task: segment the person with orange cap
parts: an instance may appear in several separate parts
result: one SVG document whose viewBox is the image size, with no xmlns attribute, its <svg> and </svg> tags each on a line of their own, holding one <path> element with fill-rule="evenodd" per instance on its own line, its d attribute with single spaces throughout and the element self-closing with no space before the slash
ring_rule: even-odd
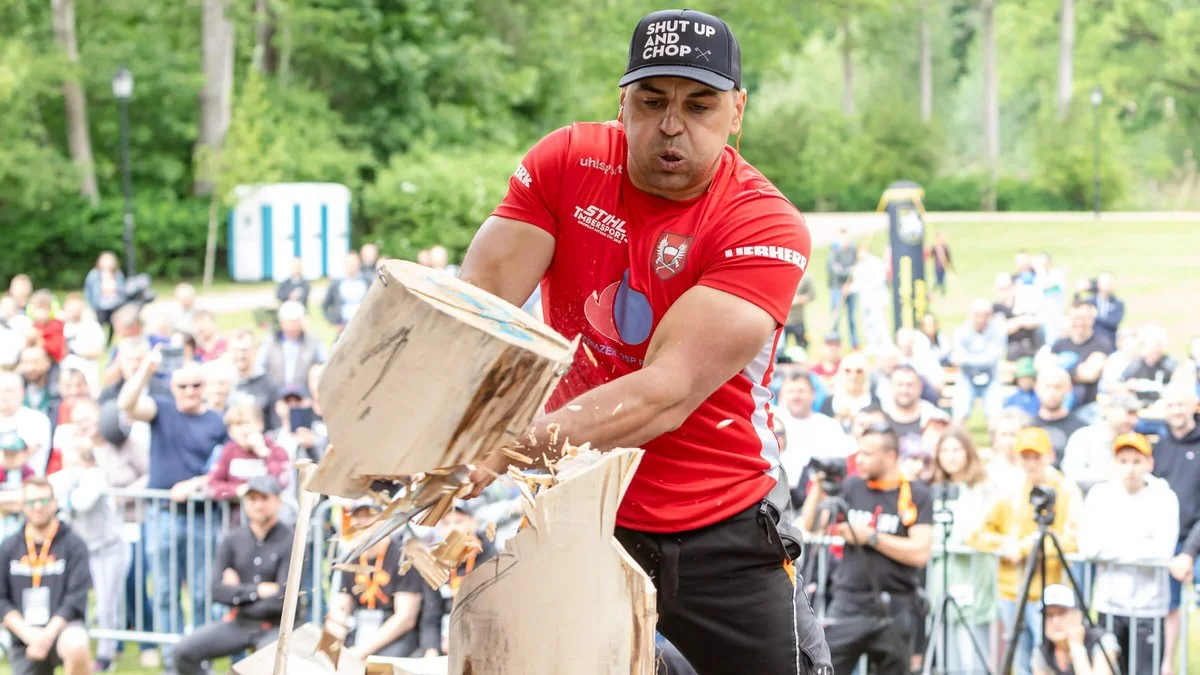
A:
<svg viewBox="0 0 1200 675">
<path fill-rule="evenodd" d="M 1039 533 L 1036 508 L 1030 500 L 1035 487 L 1054 494 L 1053 519 L 1048 529 L 1055 535 L 1064 555 L 1078 551 L 1079 520 L 1082 509 L 1082 495 L 1078 486 L 1053 467 L 1055 453 L 1048 431 L 1039 427 L 1025 427 L 1019 433 L 1012 452 L 1025 475 L 1025 480 L 1015 487 L 1016 493 L 1001 494 L 992 506 L 981 530 L 968 539 L 968 545 L 983 551 L 1000 555 L 998 578 L 1001 618 L 1007 634 L 1013 630 L 1020 601 L 1020 586 Z M 1043 584 L 1040 566 L 1032 579 L 1024 612 L 1024 627 L 1019 635 L 1005 635 L 1009 640 L 1018 639 L 1018 650 L 1014 662 L 1020 675 L 1031 675 L 1032 650 L 1042 642 L 1041 591 Z M 1045 584 L 1061 583 L 1062 566 L 1051 543 L 1045 545 Z"/>
</svg>

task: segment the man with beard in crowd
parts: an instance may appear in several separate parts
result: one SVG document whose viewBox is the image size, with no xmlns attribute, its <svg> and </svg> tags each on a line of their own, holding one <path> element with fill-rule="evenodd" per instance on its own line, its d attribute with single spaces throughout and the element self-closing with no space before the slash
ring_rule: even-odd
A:
<svg viewBox="0 0 1200 675">
<path fill-rule="evenodd" d="M 1071 436 L 1085 425 L 1075 412 L 1067 407 L 1065 403 L 1067 395 L 1071 392 L 1071 379 L 1067 371 L 1057 366 L 1049 365 L 1038 372 L 1037 383 L 1035 389 L 1039 402 L 1039 409 L 1033 424 L 1046 430 L 1050 438 L 1054 452 L 1053 465 L 1057 468 L 1061 466 L 1067 444 Z"/>
</svg>

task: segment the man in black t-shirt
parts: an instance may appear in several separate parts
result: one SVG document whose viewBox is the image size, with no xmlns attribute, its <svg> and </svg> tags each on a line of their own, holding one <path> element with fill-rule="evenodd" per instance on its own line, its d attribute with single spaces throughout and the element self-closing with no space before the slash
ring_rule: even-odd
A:
<svg viewBox="0 0 1200 675">
<path fill-rule="evenodd" d="M 1110 340 L 1094 331 L 1096 307 L 1088 302 L 1080 300 L 1073 303 L 1068 315 L 1069 323 L 1067 334 L 1049 347 L 1050 358 L 1041 355 L 1042 367 L 1048 363 L 1056 363 L 1070 374 L 1074 387 L 1074 400 L 1071 408 L 1076 410 L 1095 401 L 1098 391 L 1098 383 L 1108 356 L 1115 351 L 1115 346 Z"/>
<path fill-rule="evenodd" d="M 932 505 L 930 491 L 925 484 L 908 482 L 900 473 L 897 435 L 889 424 L 876 424 L 867 429 L 861 440 L 856 462 L 859 475 L 845 479 L 842 496 L 849 510 L 830 529 L 835 536 L 845 539 L 845 551 L 830 580 L 831 602 L 827 611 L 825 631 L 836 675 L 850 675 L 863 653 L 868 656 L 878 675 L 908 674 L 910 667 L 912 636 L 925 611 L 917 592 L 920 585 L 920 572 L 930 559 L 932 540 Z M 813 531 L 819 504 L 826 498 L 820 483 L 824 475 L 818 473 L 812 490 L 802 510 L 801 521 L 806 530 Z"/>
<path fill-rule="evenodd" d="M 996 300 L 993 306 L 993 314 L 1002 320 L 1007 338 L 1007 359 L 1011 361 L 1034 356 L 1044 343 L 1040 320 L 1037 313 L 1037 304 L 1028 301 L 1028 293 L 1019 302 L 1013 276 L 1007 273 L 1002 273 L 997 276 L 995 283 Z"/>
<path fill-rule="evenodd" d="M 348 629 L 344 645 L 361 661 L 372 655 L 405 658 L 412 656 L 419 648 L 418 619 L 421 611 L 424 582 L 415 568 L 400 574 L 402 540 L 394 536 L 383 540 L 354 561 L 355 569 L 342 571 L 340 591 L 332 600 L 326 623 L 329 631 L 337 635 Z M 368 526 L 379 512 L 370 497 L 351 504 L 351 522 L 360 527 Z M 376 527 L 368 527 L 358 535 L 367 538 L 375 531 Z"/>
</svg>

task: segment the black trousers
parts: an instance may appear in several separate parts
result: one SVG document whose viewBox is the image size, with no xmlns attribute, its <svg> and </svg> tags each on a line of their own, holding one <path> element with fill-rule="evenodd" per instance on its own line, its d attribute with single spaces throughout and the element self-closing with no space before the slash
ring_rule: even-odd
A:
<svg viewBox="0 0 1200 675">
<path fill-rule="evenodd" d="M 886 614 L 872 593 L 842 593 L 835 589 L 827 613 L 825 633 L 832 659 L 835 675 L 851 675 L 861 657 L 865 654 L 877 675 L 907 675 L 910 671 L 913 639 L 917 608 L 912 596 L 890 596 Z"/>
<path fill-rule="evenodd" d="M 789 551 L 779 533 L 775 511 L 764 501 L 724 521 L 696 530 L 667 534 L 646 533 L 618 527 L 614 535 L 653 580 L 657 591 L 658 628 L 699 675 L 828 675 L 830 666 L 823 635 L 791 563 L 799 548 Z"/>
<path fill-rule="evenodd" d="M 1099 613 L 1097 625 L 1100 629 L 1113 634 L 1116 638 L 1121 650 L 1119 663 L 1113 663 L 1126 675 L 1156 674 L 1160 672 L 1159 665 L 1165 655 L 1162 642 L 1163 630 L 1163 618 L 1145 618 L 1135 619 L 1124 616 Z M 1135 625 L 1133 639 L 1130 634 L 1131 623 Z M 1133 653 L 1134 641 L 1137 648 L 1136 660 Z M 1155 660 L 1156 642 L 1158 651 L 1158 661 Z M 1155 639 L 1156 627 L 1159 638 Z"/>
<path fill-rule="evenodd" d="M 205 673 L 204 662 L 233 655 L 251 648 L 261 648 L 276 640 L 278 636 L 278 625 L 272 625 L 268 628 L 263 628 L 263 622 L 235 617 L 232 621 L 210 622 L 199 628 L 176 644 L 173 654 L 176 672 L 180 675 L 201 675 Z"/>
</svg>

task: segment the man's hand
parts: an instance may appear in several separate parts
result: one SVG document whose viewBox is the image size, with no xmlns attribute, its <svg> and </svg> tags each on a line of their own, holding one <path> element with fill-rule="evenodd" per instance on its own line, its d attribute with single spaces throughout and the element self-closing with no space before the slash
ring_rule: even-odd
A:
<svg viewBox="0 0 1200 675">
<path fill-rule="evenodd" d="M 1184 583 L 1190 580 L 1193 574 L 1194 568 L 1194 558 L 1186 553 L 1180 553 L 1170 560 L 1168 567 L 1170 573 L 1173 578 L 1180 583 Z"/>
<path fill-rule="evenodd" d="M 197 482 L 193 478 L 175 483 L 170 490 L 169 496 L 172 501 L 176 503 L 185 503 L 191 495 L 196 491 Z"/>
<path fill-rule="evenodd" d="M 279 584 L 272 582 L 263 582 L 258 584 L 256 590 L 257 594 L 260 599 L 271 598 L 278 596 L 280 589 Z"/>
<path fill-rule="evenodd" d="M 257 432 L 252 434 L 248 437 L 247 442 L 250 450 L 257 456 L 264 459 L 270 455 L 270 451 L 265 442 L 265 439 L 262 433 Z"/>
<path fill-rule="evenodd" d="M 497 476 L 506 473 L 512 461 L 505 455 L 498 451 L 493 451 L 487 457 L 477 464 L 471 472 L 468 479 L 472 484 L 472 488 L 465 498 L 470 499 L 477 497 L 494 481 Z"/>
<path fill-rule="evenodd" d="M 1021 552 L 1019 540 L 1013 539 L 1009 539 L 999 550 L 999 556 L 1005 561 L 1015 565 L 1020 563 L 1024 557 Z"/>
<path fill-rule="evenodd" d="M 293 431 L 293 434 L 299 446 L 308 449 L 310 449 L 314 447 L 316 440 L 315 434 L 308 428 L 302 427 Z"/>
<path fill-rule="evenodd" d="M 159 343 L 149 353 L 146 360 L 147 363 L 146 368 L 152 374 L 157 372 L 162 363 L 163 359 L 162 353 L 163 343 Z"/>
<path fill-rule="evenodd" d="M 355 657 L 359 662 L 365 662 L 367 658 L 371 654 L 367 654 L 363 645 L 356 645 L 355 646 L 347 648 L 347 652 Z"/>
<path fill-rule="evenodd" d="M 1068 612 L 1065 618 L 1067 622 L 1066 635 L 1066 643 L 1069 648 L 1084 647 L 1085 630 L 1083 625 L 1081 612 L 1077 610 L 1073 610 Z"/>
<path fill-rule="evenodd" d="M 874 528 L 863 525 L 852 525 L 846 522 L 840 522 L 835 529 L 835 534 L 843 538 L 849 543 L 865 546 L 868 539 L 876 532 Z"/>
<path fill-rule="evenodd" d="M 28 636 L 31 640 L 27 642 L 26 655 L 30 660 L 39 662 L 45 660 L 48 656 L 55 641 L 55 636 L 45 629 L 30 628 L 32 634 Z"/>
</svg>

